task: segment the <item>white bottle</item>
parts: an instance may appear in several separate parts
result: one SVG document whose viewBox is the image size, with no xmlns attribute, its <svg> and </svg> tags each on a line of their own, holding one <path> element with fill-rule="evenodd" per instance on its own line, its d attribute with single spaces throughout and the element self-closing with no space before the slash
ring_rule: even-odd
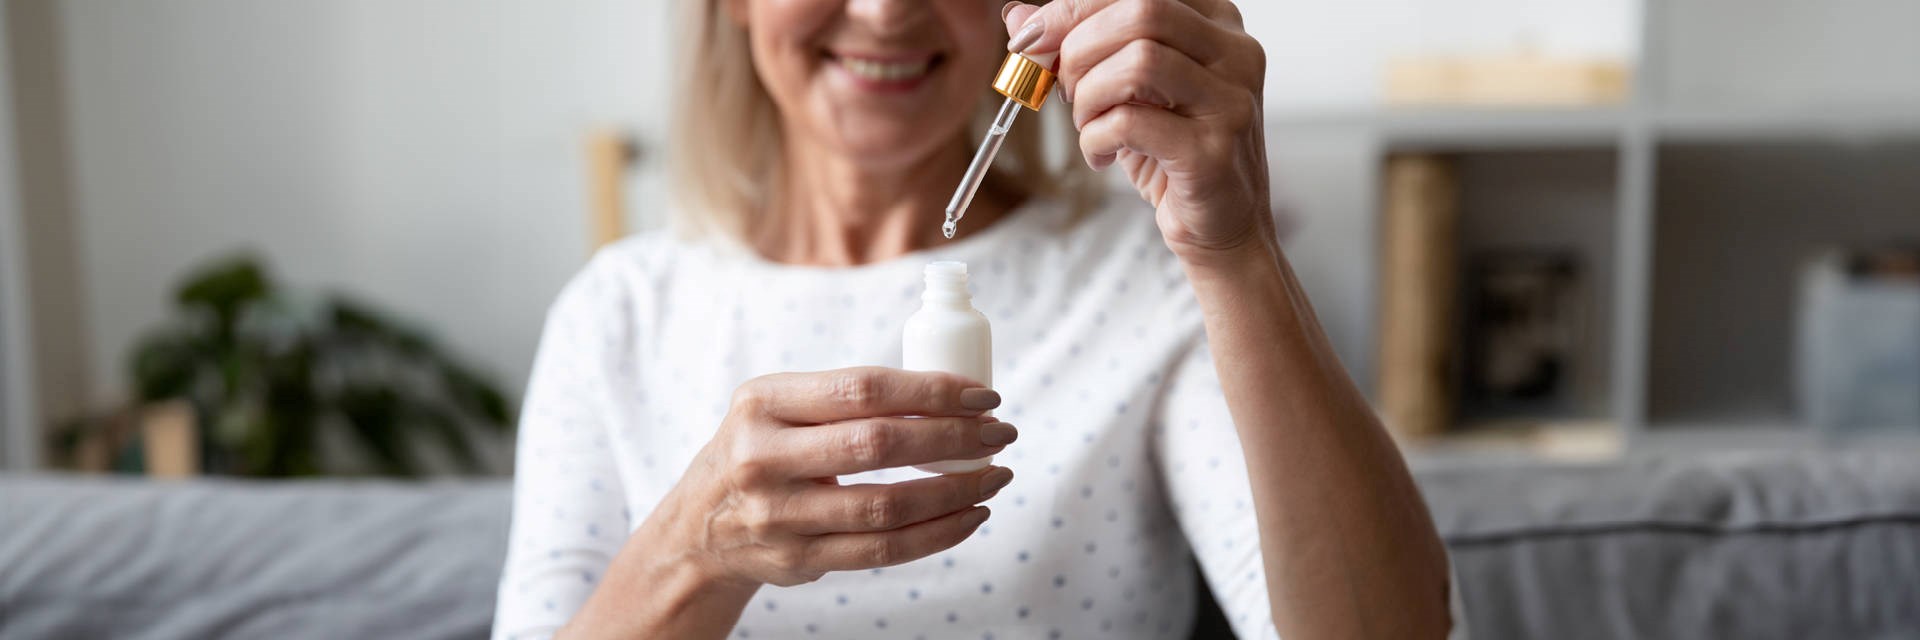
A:
<svg viewBox="0 0 1920 640">
<path fill-rule="evenodd" d="M 905 327 L 903 345 L 903 369 L 917 371 L 941 371 L 965 376 L 988 387 L 992 385 L 990 328 L 987 318 L 971 305 L 966 263 L 941 260 L 927 265 L 924 272 L 925 282 L 921 309 L 909 318 Z M 923 471 L 942 474 L 968 473 L 986 468 L 993 458 L 989 457 L 972 460 L 950 460 L 914 466 Z"/>
</svg>

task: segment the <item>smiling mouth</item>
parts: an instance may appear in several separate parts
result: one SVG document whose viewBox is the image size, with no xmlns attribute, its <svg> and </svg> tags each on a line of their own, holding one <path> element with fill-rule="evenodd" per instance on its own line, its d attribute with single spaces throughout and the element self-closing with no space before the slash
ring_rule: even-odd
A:
<svg viewBox="0 0 1920 640">
<path fill-rule="evenodd" d="M 883 59 L 836 54 L 829 52 L 827 58 L 857 78 L 876 83 L 898 83 L 911 82 L 927 76 L 943 59 L 938 55 L 927 56 L 916 60 Z"/>
</svg>

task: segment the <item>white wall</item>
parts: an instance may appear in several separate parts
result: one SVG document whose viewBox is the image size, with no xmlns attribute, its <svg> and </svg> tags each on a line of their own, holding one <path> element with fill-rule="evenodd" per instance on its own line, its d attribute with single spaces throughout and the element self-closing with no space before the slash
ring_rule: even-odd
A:
<svg viewBox="0 0 1920 640">
<path fill-rule="evenodd" d="M 1266 97 L 1270 111 L 1316 111 L 1372 105 L 1377 101 L 1383 64 L 1395 56 L 1414 54 L 1476 54 L 1526 49 L 1545 54 L 1623 56 L 1631 59 L 1638 45 L 1638 0 L 1347 0 L 1339 2 L 1309 2 L 1301 0 L 1242 0 L 1238 2 L 1250 32 L 1261 41 L 1270 59 Z"/>
<path fill-rule="evenodd" d="M 581 265 L 588 251 L 580 138 L 592 125 L 612 123 L 657 129 L 664 113 L 657 99 L 665 50 L 665 3 L 609 0 L 82 0 L 61 3 L 73 157 L 97 403 L 115 399 L 128 344 L 167 313 L 169 289 L 184 270 L 208 257 L 245 247 L 269 257 L 284 282 L 348 290 L 423 323 L 520 391 L 546 307 L 562 282 Z"/>
</svg>

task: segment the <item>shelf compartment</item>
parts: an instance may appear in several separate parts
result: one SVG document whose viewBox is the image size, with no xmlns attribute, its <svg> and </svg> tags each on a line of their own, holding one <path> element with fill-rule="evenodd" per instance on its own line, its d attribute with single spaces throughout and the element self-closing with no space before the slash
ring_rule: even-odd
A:
<svg viewBox="0 0 1920 640">
<path fill-rule="evenodd" d="M 1920 143 L 1909 141 L 1872 144 L 1768 143 L 1662 145 L 1659 149 L 1646 395 L 1648 432 L 1702 425 L 1769 425 L 1800 429 L 1802 409 L 1795 397 L 1794 366 L 1796 302 L 1800 268 L 1821 251 L 1833 248 L 1868 248 L 1920 243 Z"/>
</svg>

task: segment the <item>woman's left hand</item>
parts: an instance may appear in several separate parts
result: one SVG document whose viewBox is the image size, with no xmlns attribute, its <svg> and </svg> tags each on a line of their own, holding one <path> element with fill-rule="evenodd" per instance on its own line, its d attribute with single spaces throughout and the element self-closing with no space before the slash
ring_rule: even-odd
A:
<svg viewBox="0 0 1920 640">
<path fill-rule="evenodd" d="M 1213 253 L 1272 242 L 1274 230 L 1261 114 L 1266 55 L 1258 42 L 1244 31 L 1239 11 L 1230 0 L 1054 0 L 1044 6 L 1010 3 L 1004 14 L 1012 49 L 1029 53 L 1060 52 L 1057 76 L 1080 135 L 1079 145 L 1089 165 L 1098 170 L 1119 164 L 1143 197 L 1157 209 L 1156 221 L 1171 250 L 1189 262 Z"/>
</svg>

